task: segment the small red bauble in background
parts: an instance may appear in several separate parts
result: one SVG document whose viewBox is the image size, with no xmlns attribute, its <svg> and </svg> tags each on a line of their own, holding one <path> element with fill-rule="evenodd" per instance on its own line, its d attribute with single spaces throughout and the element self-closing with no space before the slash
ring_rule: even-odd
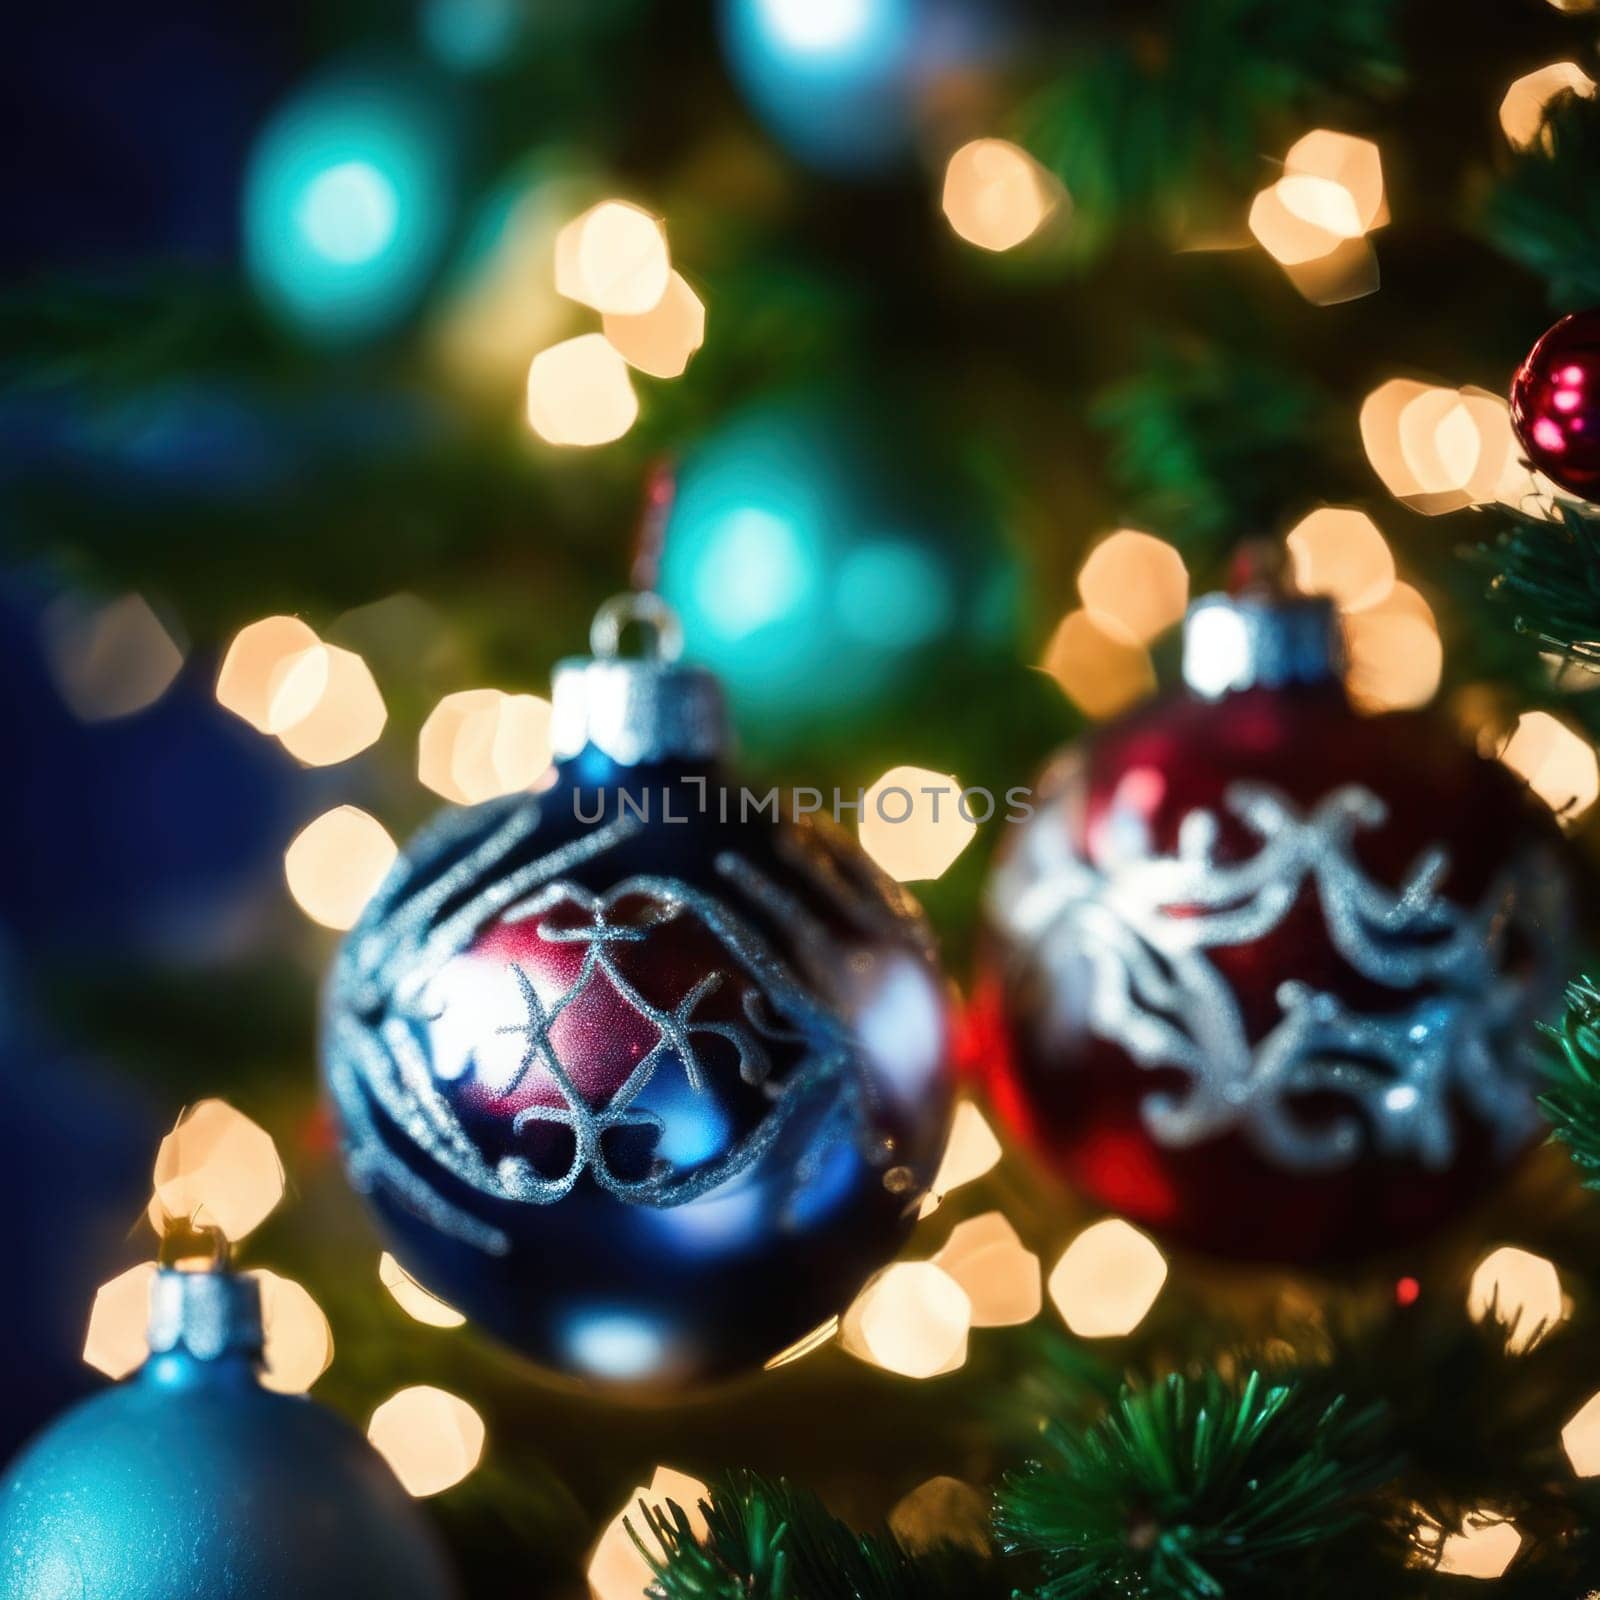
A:
<svg viewBox="0 0 1600 1600">
<path fill-rule="evenodd" d="M 1185 692 L 1150 703 L 1062 754 L 1042 778 L 1035 811 L 1005 849 L 992 882 L 974 1020 L 997 1108 L 1055 1169 L 1096 1201 L 1175 1240 L 1236 1257 L 1315 1264 L 1360 1258 L 1427 1231 L 1462 1211 L 1535 1137 L 1533 1021 L 1557 999 L 1571 944 L 1573 889 L 1560 831 L 1511 774 L 1465 747 L 1445 721 L 1424 711 L 1358 716 L 1341 688 L 1337 620 L 1325 601 L 1249 593 L 1197 601 L 1185 627 Z"/>
<path fill-rule="evenodd" d="M 1600 489 L 1600 309 L 1565 316 L 1539 339 L 1514 376 L 1510 398 L 1512 424 L 1531 464 L 1561 487 L 1580 497 L 1593 498 Z"/>
</svg>

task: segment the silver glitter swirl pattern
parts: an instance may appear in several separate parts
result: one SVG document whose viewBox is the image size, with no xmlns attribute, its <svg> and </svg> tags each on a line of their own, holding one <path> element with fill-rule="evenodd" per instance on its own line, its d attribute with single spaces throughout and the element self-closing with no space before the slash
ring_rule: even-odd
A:
<svg viewBox="0 0 1600 1600">
<path fill-rule="evenodd" d="M 1236 1131 L 1272 1162 L 1295 1171 L 1337 1170 L 1369 1148 L 1441 1169 L 1455 1157 L 1454 1095 L 1462 1097 L 1509 1149 L 1521 1143 L 1533 1127 L 1531 1027 L 1554 993 L 1555 960 L 1570 914 L 1560 866 L 1539 851 L 1507 867 L 1476 908 L 1462 908 L 1438 893 L 1449 863 L 1437 848 L 1422 854 L 1397 891 L 1368 878 L 1353 851 L 1356 833 L 1385 822 L 1384 802 L 1359 784 L 1337 788 L 1303 814 L 1280 791 L 1243 781 L 1227 790 L 1223 806 L 1260 844 L 1255 853 L 1236 865 L 1215 860 L 1219 817 L 1198 809 L 1182 820 L 1175 856 L 1154 855 L 1142 817 L 1114 803 L 1098 865 L 1074 852 L 1063 814 L 1082 798 L 1075 773 L 994 880 L 989 907 L 992 919 L 1035 956 L 1053 980 L 1053 1044 L 1064 1051 L 1085 1032 L 1117 1044 L 1143 1067 L 1177 1068 L 1186 1080 L 1180 1090 L 1152 1089 L 1141 1103 L 1145 1125 L 1159 1144 L 1181 1148 Z M 1412 1003 L 1368 1016 L 1302 982 L 1284 981 L 1276 992 L 1281 1018 L 1262 1039 L 1249 1041 L 1235 991 L 1207 952 L 1257 941 L 1276 929 L 1308 885 L 1314 886 L 1332 944 L 1355 973 L 1390 990 L 1420 992 Z M 1312 1124 L 1296 1114 L 1296 1099 L 1329 1091 L 1351 1107 L 1350 1114 Z M 1505 940 L 1514 927 L 1533 952 L 1521 973 L 1504 970 Z"/>
</svg>

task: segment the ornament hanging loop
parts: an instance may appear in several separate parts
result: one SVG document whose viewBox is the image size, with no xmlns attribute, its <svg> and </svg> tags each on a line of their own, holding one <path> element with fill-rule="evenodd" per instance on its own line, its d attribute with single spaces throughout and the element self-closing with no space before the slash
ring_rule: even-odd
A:
<svg viewBox="0 0 1600 1600">
<path fill-rule="evenodd" d="M 649 644 L 645 652 L 645 659 L 674 663 L 681 658 L 684 644 L 682 626 L 674 610 L 658 595 L 650 591 L 628 591 L 611 597 L 599 607 L 591 624 L 590 646 L 593 657 L 604 660 L 615 659 L 621 655 L 623 634 L 630 625 L 638 625 L 647 631 Z"/>
</svg>

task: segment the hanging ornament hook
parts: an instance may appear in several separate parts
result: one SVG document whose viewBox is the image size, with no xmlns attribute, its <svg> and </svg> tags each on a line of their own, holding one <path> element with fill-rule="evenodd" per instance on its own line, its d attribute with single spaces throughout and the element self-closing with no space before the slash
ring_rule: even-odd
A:
<svg viewBox="0 0 1600 1600">
<path fill-rule="evenodd" d="M 604 660 L 615 659 L 621 655 L 623 633 L 630 624 L 636 624 L 648 630 L 650 642 L 645 654 L 646 659 L 673 663 L 681 658 L 684 643 L 682 626 L 674 610 L 657 594 L 648 590 L 623 592 L 610 598 L 600 606 L 591 624 L 590 645 L 593 657 Z"/>
</svg>

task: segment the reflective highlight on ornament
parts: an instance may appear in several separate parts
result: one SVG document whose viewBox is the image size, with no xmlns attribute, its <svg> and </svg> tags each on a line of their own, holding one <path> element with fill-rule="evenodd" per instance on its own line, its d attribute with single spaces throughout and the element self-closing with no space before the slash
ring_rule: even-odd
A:
<svg viewBox="0 0 1600 1600">
<path fill-rule="evenodd" d="M 972 1100 L 963 1100 L 956 1107 L 946 1148 L 928 1193 L 924 1198 L 919 1215 L 924 1218 L 932 1214 L 951 1191 L 984 1176 L 1000 1161 L 1002 1153 L 1000 1144 L 983 1113 Z"/>
<path fill-rule="evenodd" d="M 1082 1338 L 1122 1337 L 1134 1332 L 1152 1308 L 1167 1278 L 1166 1258 L 1148 1236 L 1121 1219 L 1106 1219 L 1085 1229 L 1068 1246 L 1049 1275 L 1047 1287 L 1050 1298 L 1070 1331 Z"/>
<path fill-rule="evenodd" d="M 846 1351 L 867 1363 L 902 1376 L 924 1380 L 958 1369 L 965 1361 L 974 1308 L 966 1292 L 950 1275 L 933 1262 L 898 1262 L 874 1276 L 842 1317 L 839 1342 Z"/>
<path fill-rule="evenodd" d="M 771 1371 L 798 1361 L 831 1343 L 838 1334 L 842 1317 L 834 1315 L 807 1334 L 769 1359 L 764 1365 L 763 1370 Z"/>
<path fill-rule="evenodd" d="M 1357 610 L 1383 602 L 1389 595 L 1397 578 L 1393 555 L 1379 528 L 1367 514 L 1352 508 L 1323 506 L 1307 514 L 1286 537 L 1295 587 L 1302 593 L 1326 595 L 1343 610 Z"/>
<path fill-rule="evenodd" d="M 1498 759 L 1527 782 L 1531 790 L 1568 826 L 1575 826 L 1600 797 L 1600 767 L 1593 746 L 1576 731 L 1548 712 L 1533 711 L 1522 714 L 1498 751 Z"/>
<path fill-rule="evenodd" d="M 237 1243 L 258 1227 L 282 1200 L 287 1180 L 272 1137 L 251 1119 L 219 1099 L 207 1099 L 187 1109 L 159 1147 L 154 1170 L 151 1221 L 160 1233 L 176 1222 L 197 1230 L 216 1229 L 230 1241 Z"/>
<path fill-rule="evenodd" d="M 946 166 L 941 207 L 954 232 L 966 241 L 992 252 L 1011 250 L 1035 234 L 1063 201 L 1062 191 L 1049 174 L 1022 148 L 1002 138 L 979 138 L 953 152 Z"/>
<path fill-rule="evenodd" d="M 427 1326 L 446 1329 L 463 1326 L 467 1320 L 462 1314 L 428 1291 L 409 1274 L 389 1252 L 382 1252 L 378 1272 L 379 1280 L 400 1308 L 412 1319 Z"/>
<path fill-rule="evenodd" d="M 151 1289 L 158 1270 L 154 1261 L 134 1266 L 98 1288 L 90 1313 L 82 1355 L 84 1362 L 113 1380 L 122 1380 L 140 1367 L 148 1356 L 147 1330 Z"/>
<path fill-rule="evenodd" d="M 592 1600 L 638 1600 L 652 1585 L 656 1575 L 635 1541 L 636 1537 L 655 1555 L 664 1555 L 647 1522 L 640 1503 L 665 1513 L 669 1502 L 684 1510 L 695 1538 L 704 1539 L 709 1530 L 700 1502 L 710 1494 L 706 1484 L 686 1474 L 666 1466 L 657 1467 L 648 1486 L 636 1486 L 593 1546 L 585 1574 Z"/>
<path fill-rule="evenodd" d="M 1538 146 L 1548 150 L 1550 146 L 1546 120 L 1550 107 L 1562 95 L 1572 93 L 1584 98 L 1593 98 L 1597 83 L 1573 61 L 1557 61 L 1518 77 L 1508 88 L 1499 106 L 1498 117 L 1501 129 L 1513 148 L 1524 152 Z"/>
<path fill-rule="evenodd" d="M 314 922 L 342 931 L 353 926 L 399 853 L 393 840 L 377 820 L 361 809 L 346 805 L 332 809 L 310 822 L 291 842 L 285 854 L 285 877 L 293 899 Z"/>
<path fill-rule="evenodd" d="M 426 719 L 419 735 L 418 774 L 422 784 L 453 803 L 469 805 L 533 787 L 549 768 L 551 757 L 551 703 L 529 694 L 508 694 L 496 689 L 458 691 L 443 698 Z"/>
<path fill-rule="evenodd" d="M 183 664 L 184 654 L 143 596 L 130 592 L 99 605 L 88 605 L 68 595 L 48 608 L 43 621 L 47 660 L 58 692 L 78 719 L 92 723 L 119 719 L 139 712 L 158 701 L 175 680 Z"/>
<path fill-rule="evenodd" d="M 247 1275 L 259 1282 L 264 1334 L 260 1381 L 265 1388 L 287 1394 L 306 1393 L 331 1364 L 335 1353 L 332 1331 L 325 1314 L 302 1284 L 260 1268 Z"/>
<path fill-rule="evenodd" d="M 667 292 L 672 268 L 663 221 L 632 202 L 613 199 L 594 205 L 562 228 L 555 241 L 555 280 L 558 293 L 602 313 L 636 316 L 653 311 Z"/>
<path fill-rule="evenodd" d="M 1505 1328 L 1507 1354 L 1523 1354 L 1535 1347 L 1566 1318 L 1567 1312 L 1556 1267 L 1550 1260 L 1517 1247 L 1503 1246 L 1486 1255 L 1473 1271 L 1467 1297 L 1467 1312 L 1475 1323 L 1491 1318 Z"/>
<path fill-rule="evenodd" d="M 658 1321 L 648 1316 L 620 1310 L 597 1309 L 576 1313 L 567 1319 L 563 1339 L 566 1360 L 574 1370 L 591 1377 L 621 1382 L 647 1379 L 670 1364 L 670 1340 Z"/>
<path fill-rule="evenodd" d="M 1107 624 L 1111 630 L 1145 646 L 1184 617 L 1189 597 L 1189 578 L 1182 557 L 1173 546 L 1153 536 L 1123 528 L 1107 536 L 1092 549 L 1079 572 L 1077 583 L 1084 609 L 1095 622 Z"/>
<path fill-rule="evenodd" d="M 1157 681 L 1148 651 L 1122 624 L 1084 610 L 1071 611 L 1056 628 L 1041 660 L 1041 668 L 1058 683 L 1071 701 L 1085 714 L 1098 720 L 1112 717 L 1153 692 Z"/>
<path fill-rule="evenodd" d="M 530 427 L 546 442 L 561 446 L 592 447 L 611 442 L 628 432 L 638 415 L 638 402 L 629 377 L 627 364 L 602 334 L 592 333 L 571 338 L 538 354 L 530 365 L 527 390 L 527 414 Z"/>
<path fill-rule="evenodd" d="M 462 1481 L 476 1468 L 482 1456 L 486 1431 L 479 1413 L 462 1398 L 433 1386 L 416 1386 L 400 1390 L 374 1410 L 367 1429 L 368 1440 L 385 1459 L 406 1491 L 416 1499 L 436 1495 Z"/>
<path fill-rule="evenodd" d="M 679 272 L 670 273 L 666 290 L 655 306 L 639 314 L 607 313 L 603 320 L 604 336 L 629 365 L 651 376 L 664 379 L 678 378 L 685 372 L 691 358 L 704 342 L 706 313 L 703 303 Z"/>
<path fill-rule="evenodd" d="M 1042 1307 L 1041 1267 L 1037 1255 L 1026 1249 L 1012 1224 L 999 1211 L 991 1211 L 956 1225 L 945 1245 L 931 1258 L 969 1295 L 972 1327 L 1011 1326 L 1031 1321 Z"/>
<path fill-rule="evenodd" d="M 896 882 L 937 879 L 945 873 L 978 832 L 973 812 L 963 798 L 959 778 L 914 766 L 899 766 L 884 773 L 865 794 L 858 831 L 860 846 Z"/>
</svg>

